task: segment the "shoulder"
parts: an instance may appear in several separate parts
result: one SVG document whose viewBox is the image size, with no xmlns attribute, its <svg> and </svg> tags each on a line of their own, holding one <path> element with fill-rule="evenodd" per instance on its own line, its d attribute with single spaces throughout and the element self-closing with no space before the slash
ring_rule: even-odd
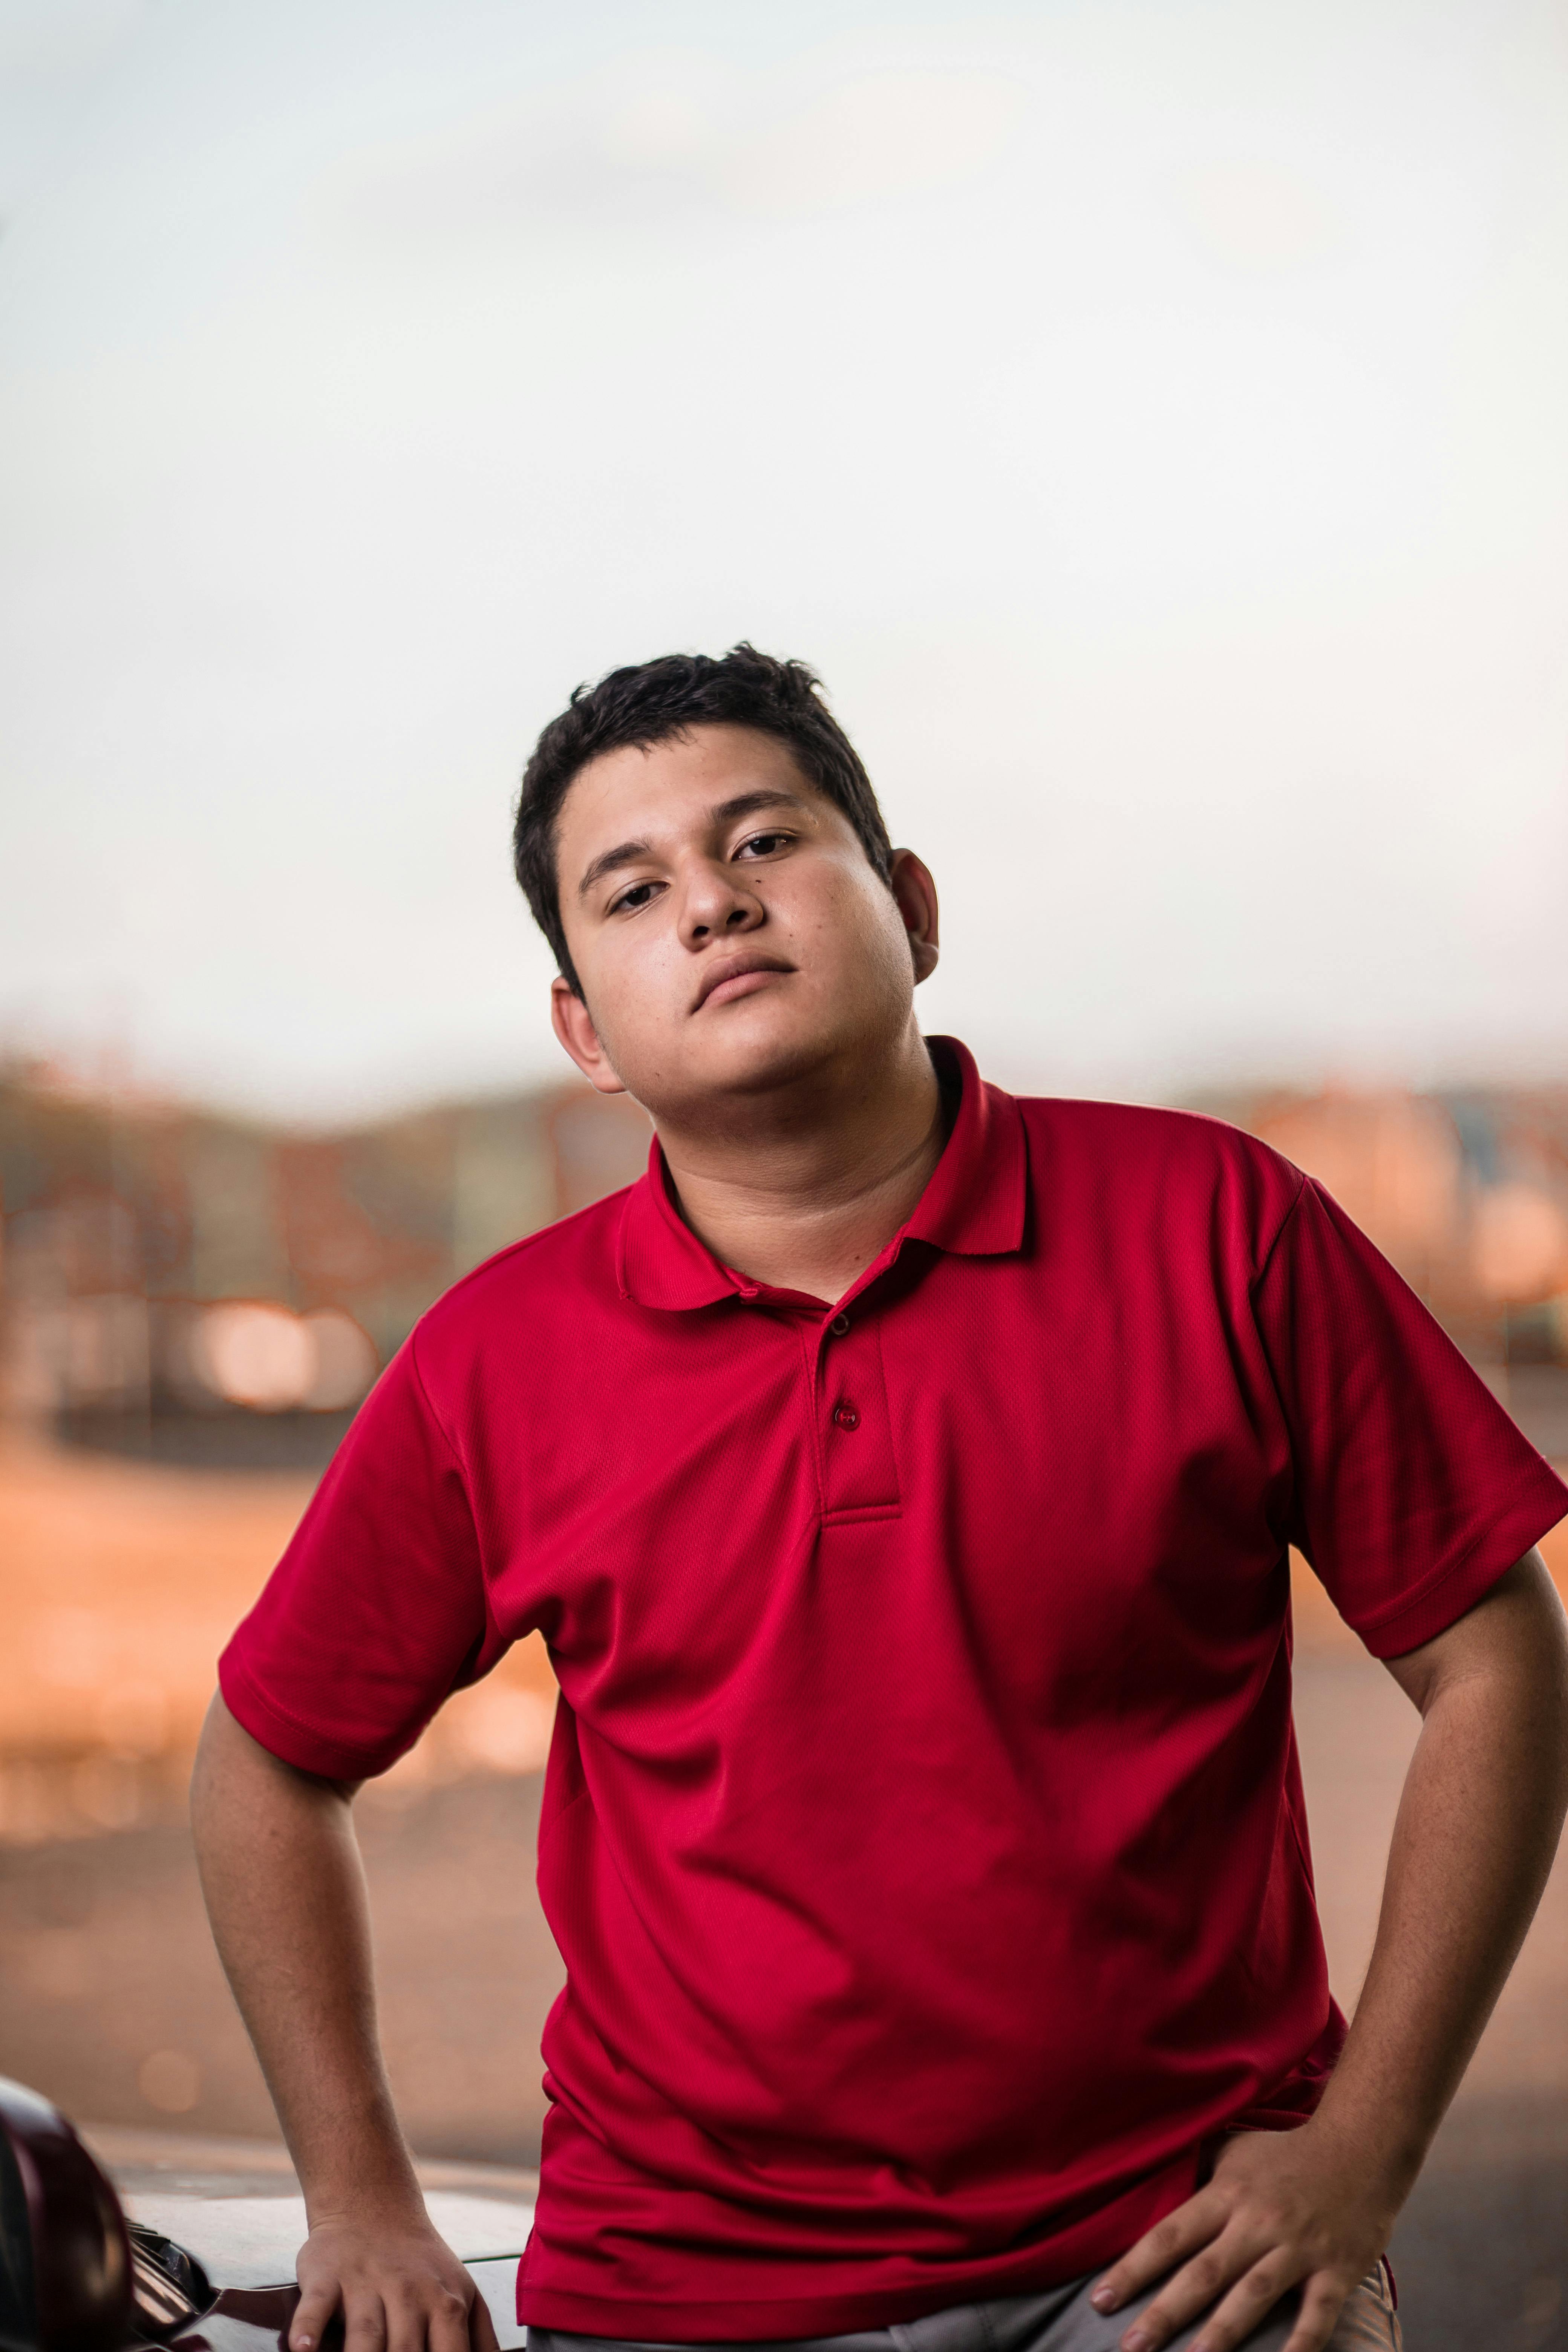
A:
<svg viewBox="0 0 1568 2352">
<path fill-rule="evenodd" d="M 1100 1218 L 1154 1221 L 1163 1228 L 1204 1226 L 1224 1232 L 1259 1265 L 1300 1195 L 1305 1180 L 1300 1171 L 1272 1148 L 1233 1125 L 1206 1114 L 1119 1102 L 1049 1097 L 1017 1097 L 1029 1146 L 1032 1189 L 1046 1202 L 1067 1194 L 1085 1207 L 1092 1201 Z"/>
<path fill-rule="evenodd" d="M 487 1352 L 497 1344 L 515 1348 L 521 1339 L 535 1349 L 553 1324 L 580 1321 L 595 1302 L 617 1298 L 616 1255 L 628 1187 L 623 1189 L 501 1249 L 459 1279 L 421 1317 L 412 1336 L 420 1373 L 427 1380 Z"/>
<path fill-rule="evenodd" d="M 1301 1172 L 1270 1146 L 1228 1122 L 1205 1113 L 1110 1100 L 1015 1097 L 1027 1129 L 1059 1151 L 1120 1165 L 1156 1165 L 1163 1170 L 1249 1171 L 1265 1181 L 1279 1180 L 1295 1188 L 1302 1181 Z"/>
</svg>

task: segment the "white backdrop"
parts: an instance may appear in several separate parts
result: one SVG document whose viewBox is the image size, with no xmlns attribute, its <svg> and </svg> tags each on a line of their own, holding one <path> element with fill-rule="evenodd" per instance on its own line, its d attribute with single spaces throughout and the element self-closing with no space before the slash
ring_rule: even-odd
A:
<svg viewBox="0 0 1568 2352">
<path fill-rule="evenodd" d="M 1568 19 L 1552 0 L 1079 0 L 979 14 L 942 5 L 540 5 L 537 0 L 43 0 L 4 6 L 0 617 L 8 673 L 0 875 L 0 1045 L 113 1049 L 150 1079 L 311 1117 L 552 1072 L 544 955 L 509 879 L 508 803 L 531 737 L 581 677 L 673 646 L 755 642 L 817 663 L 882 792 L 895 835 L 922 849 L 944 886 L 947 955 L 924 1009 L 1015 1082 L 1158 1094 L 1225 1074 L 1561 1072 L 1568 1062 Z"/>
</svg>

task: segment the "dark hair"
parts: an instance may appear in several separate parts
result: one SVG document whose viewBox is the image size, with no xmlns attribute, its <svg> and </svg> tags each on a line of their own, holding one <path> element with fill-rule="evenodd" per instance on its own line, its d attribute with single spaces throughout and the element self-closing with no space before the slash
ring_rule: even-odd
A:
<svg viewBox="0 0 1568 2352">
<path fill-rule="evenodd" d="M 774 659 L 742 641 L 720 658 L 700 655 L 673 655 L 611 671 L 595 686 L 579 685 L 565 709 L 544 728 L 524 771 L 514 824 L 514 868 L 533 916 L 552 945 L 563 978 L 582 995 L 561 920 L 555 823 L 572 782 L 591 760 L 627 745 L 643 748 L 680 736 L 703 722 L 751 727 L 785 742 L 806 778 L 839 808 L 855 829 L 875 870 L 885 882 L 890 879 L 892 847 L 873 789 L 863 764 L 824 700 L 816 674 L 802 662 Z"/>
</svg>

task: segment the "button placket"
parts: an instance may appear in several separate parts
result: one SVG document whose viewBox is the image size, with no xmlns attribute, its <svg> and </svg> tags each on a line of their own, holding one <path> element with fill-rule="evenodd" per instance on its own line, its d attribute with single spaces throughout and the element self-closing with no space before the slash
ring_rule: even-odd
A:
<svg viewBox="0 0 1568 2352">
<path fill-rule="evenodd" d="M 858 1311 L 852 1321 L 847 1314 L 836 1315 L 822 1328 L 816 1353 L 825 1503 L 826 1514 L 898 1508 L 900 1500 L 881 1356 L 879 1315 Z"/>
</svg>

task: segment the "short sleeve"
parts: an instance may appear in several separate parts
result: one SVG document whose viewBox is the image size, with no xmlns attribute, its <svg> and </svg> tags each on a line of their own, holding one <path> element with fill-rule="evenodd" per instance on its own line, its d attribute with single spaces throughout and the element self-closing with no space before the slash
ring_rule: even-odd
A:
<svg viewBox="0 0 1568 2352">
<path fill-rule="evenodd" d="M 361 1409 L 256 1605 L 237 1630 L 219 1662 L 219 1683 L 229 1711 L 262 1746 L 297 1768 L 334 1779 L 357 1780 L 381 1773 L 410 1746 L 452 1688 L 471 1677 L 487 1646 L 488 1616 L 479 1549 L 459 1461 L 424 1395 L 411 1339 L 395 1356 Z"/>
<path fill-rule="evenodd" d="M 1310 1561 L 1342 1614 L 1377 1656 L 1396 1656 L 1436 1636 L 1467 1612 L 1568 1509 L 1568 1492 L 1405 1282 L 1321 1188 L 1306 1180 L 1254 1288 L 1254 1312 L 1289 1429 L 1294 1480 L 1289 1535 Z"/>
</svg>

